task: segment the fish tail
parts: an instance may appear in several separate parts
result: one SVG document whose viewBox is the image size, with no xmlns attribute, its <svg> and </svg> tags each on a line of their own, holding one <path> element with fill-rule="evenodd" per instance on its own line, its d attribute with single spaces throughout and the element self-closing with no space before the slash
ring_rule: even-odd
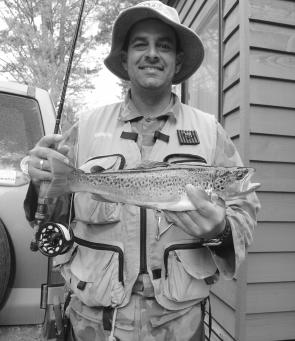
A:
<svg viewBox="0 0 295 341">
<path fill-rule="evenodd" d="M 47 159 L 49 159 L 51 170 L 53 177 L 52 181 L 50 183 L 46 194 L 48 198 L 51 198 L 60 196 L 65 193 L 71 192 L 70 188 L 69 175 L 76 169 L 63 161 L 55 157 L 50 157 Z"/>
</svg>

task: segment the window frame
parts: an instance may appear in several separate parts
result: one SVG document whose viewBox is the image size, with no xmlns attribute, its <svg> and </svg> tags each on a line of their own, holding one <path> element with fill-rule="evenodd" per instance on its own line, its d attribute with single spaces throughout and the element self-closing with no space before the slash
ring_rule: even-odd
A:
<svg viewBox="0 0 295 341">
<path fill-rule="evenodd" d="M 223 125 L 223 113 L 222 115 L 223 109 L 223 64 L 222 66 L 223 55 L 223 0 L 218 0 L 216 1 L 212 1 L 209 5 L 209 9 L 207 8 L 202 17 L 199 17 L 199 20 L 196 20 L 197 24 L 194 30 L 197 34 L 203 29 L 205 25 L 212 16 L 214 12 L 217 13 L 218 21 L 218 74 L 217 89 L 218 93 L 217 100 L 217 120 Z M 183 82 L 181 88 L 181 98 L 182 102 L 188 104 L 189 82 L 188 80 Z M 201 11 L 197 14 L 200 15 Z"/>
</svg>

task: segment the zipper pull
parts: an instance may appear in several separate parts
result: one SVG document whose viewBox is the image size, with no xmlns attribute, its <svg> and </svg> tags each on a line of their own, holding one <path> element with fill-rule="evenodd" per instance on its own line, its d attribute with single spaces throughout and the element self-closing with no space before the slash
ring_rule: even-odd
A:
<svg viewBox="0 0 295 341">
<path fill-rule="evenodd" d="M 157 212 L 158 213 L 157 216 L 157 229 L 156 240 L 160 240 L 160 231 L 161 217 L 161 213 Z"/>
<path fill-rule="evenodd" d="M 161 223 L 162 218 L 161 213 L 161 211 L 156 211 L 157 221 L 157 232 L 156 237 L 155 237 L 157 241 L 159 241 L 162 234 L 166 232 L 173 224 L 173 223 L 168 224 L 165 228 L 162 228 Z M 162 233 L 161 231 L 162 229 Z"/>
<path fill-rule="evenodd" d="M 119 308 L 115 307 L 114 310 L 112 321 L 112 327 L 111 332 L 108 338 L 108 341 L 115 341 L 117 340 L 115 336 L 114 337 L 115 325 L 117 314 L 117 309 Z"/>
<path fill-rule="evenodd" d="M 156 237 L 155 237 L 158 242 L 160 238 L 160 232 L 161 216 L 161 211 L 156 211 L 157 221 L 157 232 Z"/>
</svg>

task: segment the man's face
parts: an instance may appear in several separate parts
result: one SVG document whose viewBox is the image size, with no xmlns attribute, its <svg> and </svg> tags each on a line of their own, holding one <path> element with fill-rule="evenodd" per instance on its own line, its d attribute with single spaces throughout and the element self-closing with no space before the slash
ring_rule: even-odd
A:
<svg viewBox="0 0 295 341">
<path fill-rule="evenodd" d="M 160 21 L 155 19 L 148 19 L 135 24 L 131 30 L 129 38 L 127 53 L 123 54 L 123 65 L 129 75 L 132 86 L 137 88 L 154 90 L 159 89 L 163 89 L 167 87 L 171 87 L 173 76 L 181 69 L 181 63 L 182 53 L 176 54 L 176 37 L 175 33 L 171 27 Z"/>
</svg>

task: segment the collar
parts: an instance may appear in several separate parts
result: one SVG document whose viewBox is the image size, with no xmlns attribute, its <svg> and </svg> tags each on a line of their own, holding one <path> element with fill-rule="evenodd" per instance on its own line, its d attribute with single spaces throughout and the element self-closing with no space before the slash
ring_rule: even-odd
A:
<svg viewBox="0 0 295 341">
<path fill-rule="evenodd" d="M 125 122 L 130 121 L 141 118 L 144 116 L 138 112 L 131 98 L 131 96 L 130 89 L 127 94 L 123 103 L 121 111 L 119 115 L 119 120 Z M 161 112 L 156 115 L 151 116 L 154 118 L 158 118 L 163 116 L 167 116 L 173 118 L 171 119 L 177 120 L 180 108 L 180 101 L 178 97 L 175 93 L 172 93 L 171 99 L 170 102 L 166 108 Z"/>
</svg>

